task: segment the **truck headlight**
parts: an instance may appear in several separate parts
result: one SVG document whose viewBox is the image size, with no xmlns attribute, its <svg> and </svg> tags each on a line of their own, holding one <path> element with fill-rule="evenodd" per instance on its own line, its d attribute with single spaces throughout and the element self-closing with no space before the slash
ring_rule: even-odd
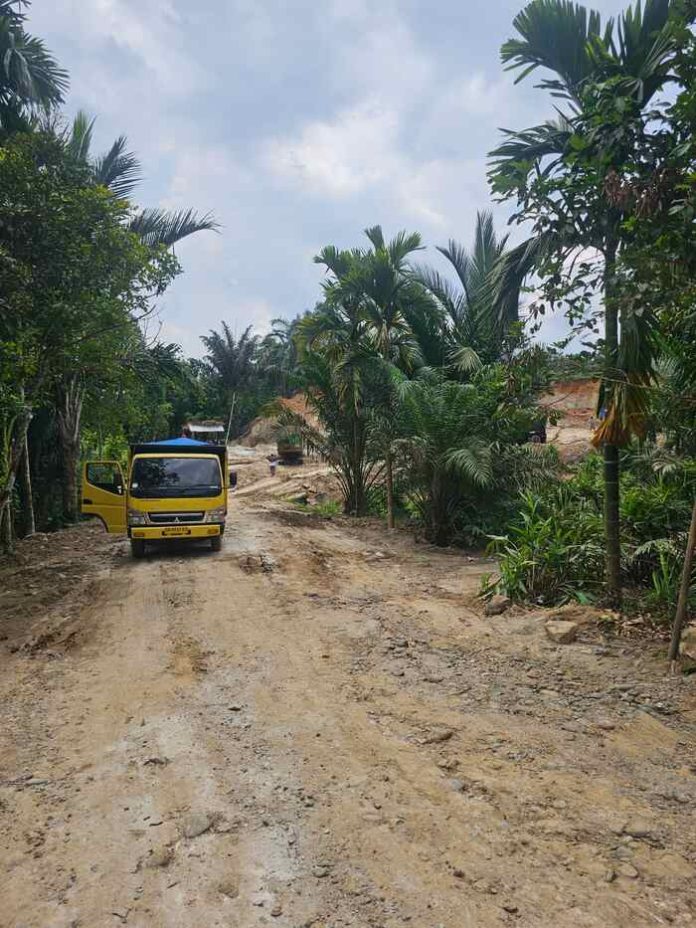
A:
<svg viewBox="0 0 696 928">
<path fill-rule="evenodd" d="M 128 524 L 132 526 L 135 525 L 144 525 L 148 523 L 147 513 L 143 511 L 135 509 L 128 509 Z"/>
<path fill-rule="evenodd" d="M 217 523 L 224 522 L 227 514 L 227 510 L 225 506 L 221 507 L 218 507 L 207 511 L 205 517 L 205 522 L 209 522 Z"/>
</svg>

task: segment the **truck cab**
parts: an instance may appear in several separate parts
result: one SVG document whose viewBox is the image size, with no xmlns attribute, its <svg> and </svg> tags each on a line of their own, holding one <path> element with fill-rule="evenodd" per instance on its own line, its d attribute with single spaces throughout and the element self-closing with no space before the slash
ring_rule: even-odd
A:
<svg viewBox="0 0 696 928">
<path fill-rule="evenodd" d="M 82 512 L 100 519 L 109 533 L 129 535 L 133 557 L 145 556 L 147 542 L 171 539 L 178 540 L 208 539 L 214 551 L 220 551 L 226 522 L 229 473 L 226 447 L 181 438 L 160 442 L 132 445 L 125 474 L 120 464 L 113 461 L 89 461 L 84 464 L 82 487 Z"/>
</svg>

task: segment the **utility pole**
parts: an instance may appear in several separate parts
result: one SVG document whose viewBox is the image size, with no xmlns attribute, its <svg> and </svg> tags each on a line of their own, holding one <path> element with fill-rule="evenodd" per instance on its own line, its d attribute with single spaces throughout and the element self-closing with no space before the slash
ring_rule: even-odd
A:
<svg viewBox="0 0 696 928">
<path fill-rule="evenodd" d="M 233 394 L 231 407 L 228 421 L 228 425 L 226 435 L 225 446 L 229 443 L 230 432 L 231 430 L 232 420 L 236 403 L 236 392 Z"/>
</svg>

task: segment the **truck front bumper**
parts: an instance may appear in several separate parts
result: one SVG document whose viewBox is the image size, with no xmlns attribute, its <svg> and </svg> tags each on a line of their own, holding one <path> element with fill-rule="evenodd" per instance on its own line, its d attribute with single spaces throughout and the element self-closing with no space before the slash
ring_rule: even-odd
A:
<svg viewBox="0 0 696 928">
<path fill-rule="evenodd" d="M 135 526 L 128 528 L 129 537 L 146 541 L 177 539 L 184 539 L 208 538 L 223 534 L 224 526 L 220 524 L 198 524 L 194 525 L 166 526 Z"/>
</svg>

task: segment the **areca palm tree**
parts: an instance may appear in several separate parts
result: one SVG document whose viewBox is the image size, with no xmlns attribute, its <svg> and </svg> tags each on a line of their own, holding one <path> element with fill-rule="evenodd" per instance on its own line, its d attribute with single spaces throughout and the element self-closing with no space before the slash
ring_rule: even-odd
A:
<svg viewBox="0 0 696 928">
<path fill-rule="evenodd" d="M 60 105 L 68 86 L 68 73 L 60 68 L 55 59 L 41 40 L 25 31 L 26 13 L 29 3 L 22 0 L 0 0 L 0 128 L 5 132 L 27 127 L 29 115 L 40 109 L 48 109 Z"/>
<path fill-rule="evenodd" d="M 496 236 L 492 213 L 485 211 L 477 213 L 473 247 L 469 252 L 455 240 L 450 239 L 447 246 L 437 249 L 448 261 L 456 276 L 456 285 L 436 270 L 426 267 L 418 270 L 418 279 L 438 302 L 448 322 L 447 339 L 449 346 L 447 362 L 476 364 L 471 350 L 483 361 L 497 361 L 502 339 L 508 327 L 519 319 L 519 302 L 514 293 L 500 304 L 497 300 L 494 274 L 506 252 L 508 235 Z"/>
<path fill-rule="evenodd" d="M 603 446 L 605 465 L 605 526 L 607 545 L 607 585 L 610 596 L 619 603 L 621 587 L 619 509 L 619 445 L 641 426 L 641 388 L 650 379 L 652 362 L 646 316 L 623 314 L 620 341 L 617 277 L 625 214 L 611 187 L 630 159 L 633 132 L 645 131 L 646 107 L 669 79 L 676 38 L 672 20 L 673 0 L 646 0 L 603 25 L 599 14 L 569 0 L 533 0 L 513 21 L 518 34 L 501 48 L 502 62 L 518 73 L 518 82 L 539 68 L 550 73 L 539 85 L 561 101 L 556 119 L 520 132 L 505 131 L 505 140 L 492 154 L 491 183 L 501 199 L 516 199 L 520 208 L 518 219 L 534 221 L 534 236 L 507 254 L 498 265 L 497 296 L 503 300 L 515 299 L 525 278 L 532 272 L 549 268 L 559 276 L 566 261 L 590 248 L 602 264 L 596 282 L 603 298 L 605 368 L 601 398 L 607 414 L 596 441 Z M 601 104 L 613 106 L 619 96 L 624 110 L 614 109 L 610 120 L 597 119 Z M 578 182 L 585 185 L 578 194 Z"/>
<path fill-rule="evenodd" d="M 285 407 L 280 410 L 280 423 L 291 427 L 301 434 L 304 445 L 320 454 L 332 466 L 342 491 L 345 514 L 360 516 L 367 514 L 370 491 L 381 478 L 383 471 L 379 438 L 380 420 L 374 414 L 374 382 L 370 382 L 370 373 L 377 372 L 364 367 L 359 378 L 355 377 L 357 365 L 351 363 L 337 371 L 330 355 L 321 350 L 304 349 L 301 354 L 300 374 L 304 379 L 307 402 L 314 414 L 314 421 Z M 369 388 L 365 390 L 364 402 L 360 398 L 356 403 L 355 388 L 361 393 L 366 380 Z"/>
<path fill-rule="evenodd" d="M 107 187 L 118 198 L 129 198 L 142 179 L 141 165 L 137 157 L 129 151 L 126 136 L 119 137 L 105 154 L 94 158 L 91 152 L 95 119 L 79 111 L 68 132 L 62 134 L 65 147 L 77 161 L 89 167 L 94 183 Z M 159 209 L 144 209 L 136 212 L 129 220 L 129 228 L 147 245 L 154 247 L 163 246 L 169 248 L 190 235 L 200 231 L 217 229 L 218 225 L 210 214 L 201 217 L 192 209 L 170 212 Z M 70 371 L 56 385 L 56 402 L 61 414 L 59 436 L 68 474 L 74 474 L 80 441 L 81 418 L 85 388 L 80 372 Z M 66 512 L 71 519 L 76 513 L 75 503 L 66 505 Z M 50 119 L 44 121 L 47 131 L 55 131 L 55 124 Z M 76 499 L 71 489 L 65 500 Z"/>
<path fill-rule="evenodd" d="M 377 225 L 364 231 L 372 246 L 358 270 L 355 283 L 362 294 L 370 330 L 370 335 L 377 353 L 390 373 L 394 368 L 409 372 L 420 360 L 420 351 L 409 320 L 424 310 L 428 311 L 422 289 L 414 278 L 409 259 L 423 247 L 419 233 L 400 232 L 389 243 L 385 239 L 381 227 Z M 391 530 L 395 527 L 393 453 L 395 396 L 393 389 L 386 392 L 386 407 L 384 411 L 382 432 L 384 444 L 387 515 L 387 527 Z"/>
<path fill-rule="evenodd" d="M 66 147 L 77 159 L 90 166 L 95 183 L 108 187 L 117 197 L 130 198 L 142 180 L 142 169 L 138 157 L 129 150 L 126 136 L 118 137 L 108 151 L 95 158 L 91 152 L 95 119 L 80 111 L 75 118 L 66 139 Z M 200 215 L 193 209 L 171 211 L 155 208 L 138 210 L 130 221 L 130 227 L 147 245 L 171 247 L 186 237 L 201 231 L 216 231 L 220 227 L 211 213 Z"/>
<path fill-rule="evenodd" d="M 329 307 L 349 307 L 359 331 L 357 360 L 371 363 L 370 354 L 382 361 L 387 379 L 397 369 L 408 371 L 421 361 L 419 347 L 410 322 L 417 314 L 429 311 L 430 305 L 426 295 L 414 276 L 409 260 L 422 246 L 420 234 L 400 232 L 390 241 L 385 240 L 382 228 L 378 225 L 364 230 L 370 244 L 368 249 L 340 253 L 333 249 L 326 249 L 316 258 L 333 274 L 325 288 Z M 385 402 L 382 433 L 384 446 L 388 528 L 394 528 L 394 514 L 392 444 L 393 392 L 388 389 L 384 392 Z"/>
<path fill-rule="evenodd" d="M 323 285 L 325 300 L 299 322 L 296 339 L 301 373 L 309 399 L 322 419 L 333 424 L 329 429 L 333 449 L 329 458 L 344 477 L 344 508 L 348 514 L 366 515 L 368 489 L 376 474 L 369 438 L 371 431 L 370 397 L 369 384 L 375 358 L 373 346 L 369 342 L 369 328 L 360 294 L 341 289 L 341 283 L 364 256 L 361 250 L 341 250 L 327 245 L 313 260 L 326 268 L 327 277 Z M 311 445 L 311 435 L 306 436 Z"/>
<path fill-rule="evenodd" d="M 299 322 L 296 339 L 299 362 L 299 372 L 309 403 L 322 423 L 324 433 L 319 433 L 312 425 L 296 416 L 294 423 L 302 433 L 304 442 L 326 458 L 338 475 L 344 495 L 344 509 L 347 514 L 362 516 L 367 513 L 369 490 L 382 473 L 377 444 L 378 424 L 376 410 L 380 407 L 384 385 L 363 309 L 359 301 L 347 298 L 342 302 L 337 298 L 336 279 L 332 278 L 324 286 L 327 299 Z M 346 268 L 355 257 L 328 247 L 316 258 L 336 272 Z"/>
</svg>

